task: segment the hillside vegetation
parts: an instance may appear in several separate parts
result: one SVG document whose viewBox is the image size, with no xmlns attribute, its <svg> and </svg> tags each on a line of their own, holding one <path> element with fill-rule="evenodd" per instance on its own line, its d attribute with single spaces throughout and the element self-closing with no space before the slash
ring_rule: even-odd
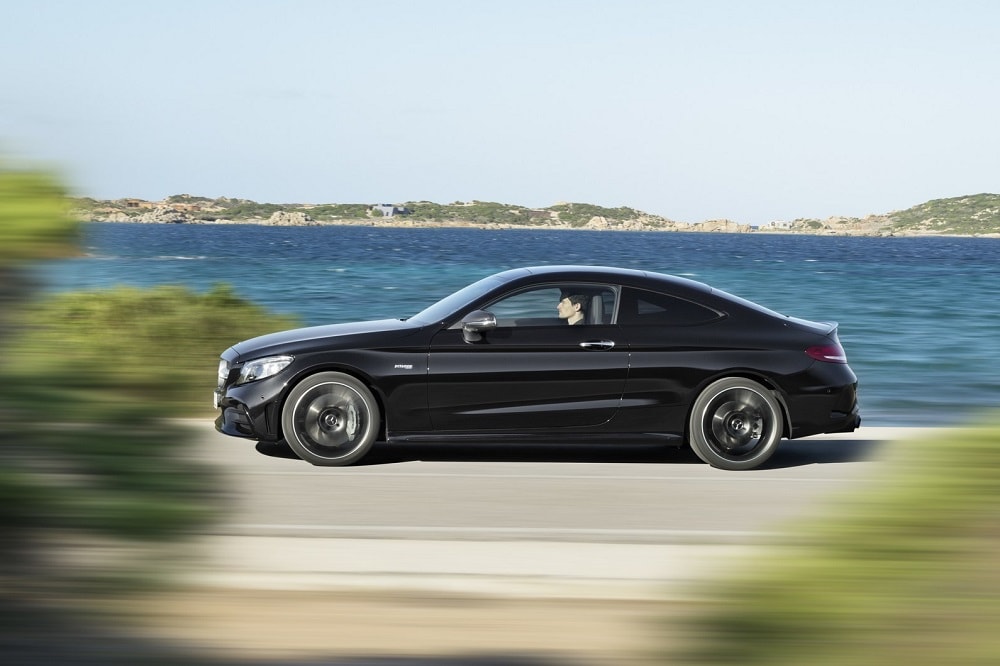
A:
<svg viewBox="0 0 1000 666">
<path fill-rule="evenodd" d="M 468 226 L 510 228 L 535 227 L 604 230 L 797 233 L 806 234 L 880 236 L 909 235 L 975 235 L 1000 236 L 1000 194 L 983 194 L 928 201 L 901 211 L 857 217 L 805 218 L 755 227 L 730 220 L 711 220 L 693 223 L 680 222 L 627 207 L 610 208 L 586 203 L 559 203 L 543 208 L 484 201 L 438 203 L 427 201 L 413 201 L 391 204 L 339 203 L 313 204 L 290 203 L 278 204 L 222 197 L 213 199 L 188 195 L 175 195 L 158 202 L 131 199 L 107 200 L 75 199 L 74 211 L 79 219 L 97 221 L 162 223 L 257 223 L 283 225 L 353 224 L 426 227 L 443 226 Z"/>
<path fill-rule="evenodd" d="M 1000 194 L 984 193 L 959 197 L 932 200 L 901 211 L 895 211 L 880 215 L 871 215 L 863 218 L 835 217 L 824 220 L 814 219 L 799 219 L 787 225 L 790 232 L 856 235 L 979 235 L 1000 236 Z"/>
<path fill-rule="evenodd" d="M 971 196 L 933 200 L 906 210 L 888 214 L 893 229 L 948 234 L 994 234 L 1000 231 L 1000 195 L 985 193 Z"/>
</svg>

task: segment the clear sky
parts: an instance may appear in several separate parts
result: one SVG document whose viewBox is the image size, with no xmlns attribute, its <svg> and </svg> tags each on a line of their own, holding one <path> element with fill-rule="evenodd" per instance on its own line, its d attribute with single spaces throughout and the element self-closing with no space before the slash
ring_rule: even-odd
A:
<svg viewBox="0 0 1000 666">
<path fill-rule="evenodd" d="M 888 212 L 939 198 L 1000 190 L 1000 3 L 989 0 L 892 1 L 736 0 L 408 0 L 0 0 L 0 155 L 57 167 L 77 196 L 160 199 L 173 194 L 238 197 L 273 203 L 341 203 L 494 201 L 538 207 L 565 201 L 632 207 L 687 223 L 725 217 L 743 223 Z"/>
</svg>

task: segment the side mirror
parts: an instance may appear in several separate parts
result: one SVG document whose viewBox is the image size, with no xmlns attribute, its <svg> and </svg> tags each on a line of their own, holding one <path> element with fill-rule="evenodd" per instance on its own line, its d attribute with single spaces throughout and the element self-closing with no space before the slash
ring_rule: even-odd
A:
<svg viewBox="0 0 1000 666">
<path fill-rule="evenodd" d="M 495 315 L 487 311 L 479 310 L 470 313 L 461 320 L 464 340 L 469 343 L 481 341 L 485 332 L 496 328 L 497 324 Z"/>
</svg>

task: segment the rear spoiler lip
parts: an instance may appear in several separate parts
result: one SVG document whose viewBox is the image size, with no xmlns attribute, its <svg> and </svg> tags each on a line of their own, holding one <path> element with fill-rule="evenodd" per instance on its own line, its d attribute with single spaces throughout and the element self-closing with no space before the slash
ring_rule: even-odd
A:
<svg viewBox="0 0 1000 666">
<path fill-rule="evenodd" d="M 837 321 L 828 321 L 818 322 L 789 316 L 785 320 L 789 322 L 818 334 L 829 336 L 836 338 L 839 325 Z"/>
</svg>

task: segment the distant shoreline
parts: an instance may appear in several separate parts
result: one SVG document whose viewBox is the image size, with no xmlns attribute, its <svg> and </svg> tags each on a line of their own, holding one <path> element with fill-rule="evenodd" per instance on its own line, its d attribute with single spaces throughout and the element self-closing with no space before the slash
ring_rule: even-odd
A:
<svg viewBox="0 0 1000 666">
<path fill-rule="evenodd" d="M 758 225 L 744 224 L 728 219 L 714 219 L 697 222 L 681 222 L 624 206 L 612 208 L 584 203 L 561 202 L 542 208 L 492 202 L 476 201 L 441 204 L 428 201 L 373 204 L 275 204 L 223 197 L 213 199 L 182 194 L 155 201 L 131 198 L 114 200 L 74 199 L 71 214 L 85 222 L 153 224 L 191 224 L 287 226 L 362 226 L 374 228 L 469 228 L 491 230 L 575 230 L 745 234 L 756 233 L 790 235 L 872 237 L 961 237 L 1000 238 L 1000 194 L 985 193 L 930 201 L 905 210 L 862 217 L 833 216 L 823 219 L 801 218 Z"/>
<path fill-rule="evenodd" d="M 408 229 L 477 229 L 487 231 L 563 231 L 675 233 L 735 234 L 842 237 L 892 238 L 938 237 L 943 238 L 977 238 L 1000 239 L 1000 233 L 974 234 L 944 233 L 926 231 L 900 230 L 882 233 L 869 231 L 837 229 L 805 230 L 801 229 L 757 228 L 730 230 L 723 228 L 702 228 L 701 224 L 678 225 L 674 228 L 642 227 L 635 226 L 626 228 L 612 226 L 601 228 L 551 224 L 525 225 L 494 223 L 479 223 L 464 221 L 360 220 L 313 220 L 305 223 L 285 222 L 275 222 L 259 218 L 236 220 L 224 219 L 214 220 L 146 221 L 135 219 L 105 219 L 94 217 L 79 220 L 84 224 L 93 223 L 180 226 L 228 226 L 243 225 L 285 227 L 358 227 Z"/>
</svg>

